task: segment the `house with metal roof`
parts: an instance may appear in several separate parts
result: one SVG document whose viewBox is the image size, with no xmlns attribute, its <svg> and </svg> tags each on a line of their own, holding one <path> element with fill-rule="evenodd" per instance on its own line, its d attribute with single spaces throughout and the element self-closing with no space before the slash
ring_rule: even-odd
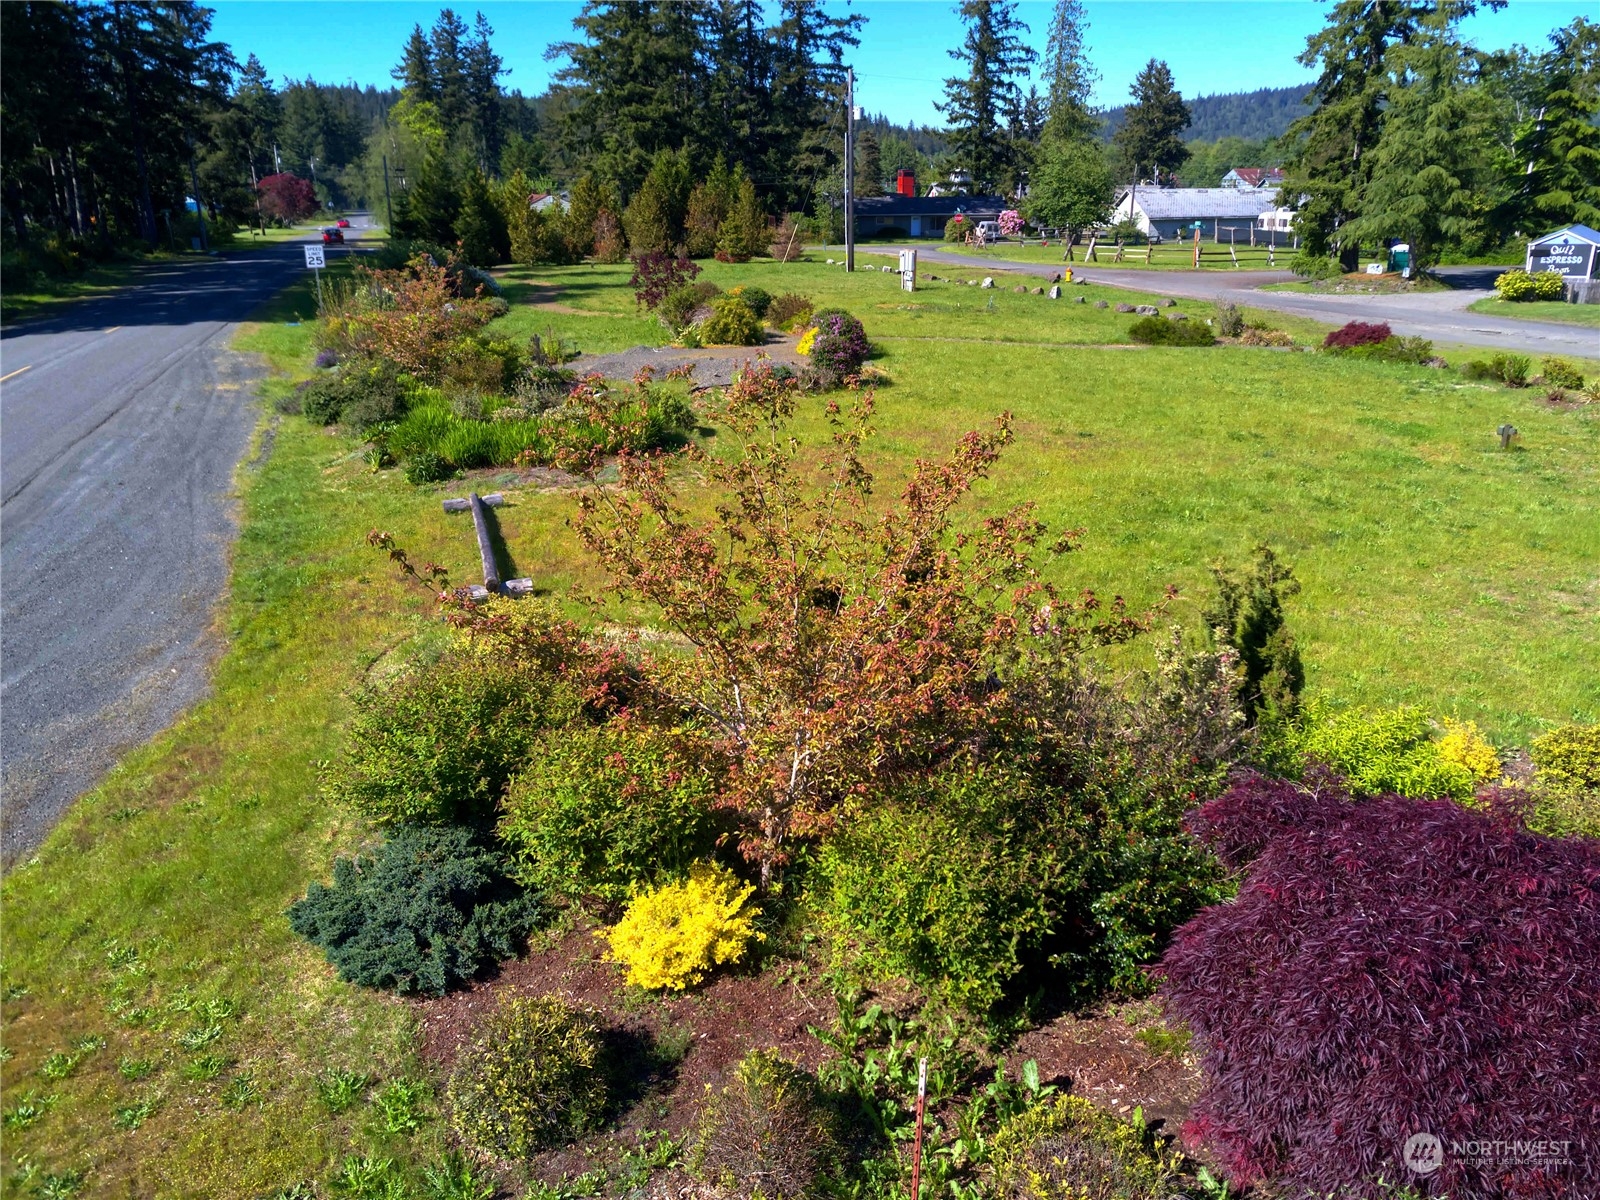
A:
<svg viewBox="0 0 1600 1200">
<path fill-rule="evenodd" d="M 1249 188 L 1277 188 L 1282 186 L 1284 179 L 1284 173 L 1281 168 L 1237 167 L 1229 170 L 1222 178 L 1220 186 L 1224 188 L 1244 189 Z"/>
<path fill-rule="evenodd" d="M 1203 237 L 1223 241 L 1234 239 L 1248 243 L 1261 215 L 1275 208 L 1277 191 L 1269 188 L 1163 188 L 1148 186 L 1128 189 L 1118 197 L 1112 220 L 1117 223 L 1132 219 L 1146 236 L 1154 232 L 1165 240 L 1191 237 L 1197 226 Z"/>
<path fill-rule="evenodd" d="M 857 197 L 854 202 L 856 237 L 863 239 L 876 237 L 891 238 L 942 238 L 946 223 L 958 213 L 973 222 L 996 220 L 1001 212 L 1013 203 L 1003 196 L 971 195 L 914 196 L 894 195 L 876 197 Z"/>
</svg>

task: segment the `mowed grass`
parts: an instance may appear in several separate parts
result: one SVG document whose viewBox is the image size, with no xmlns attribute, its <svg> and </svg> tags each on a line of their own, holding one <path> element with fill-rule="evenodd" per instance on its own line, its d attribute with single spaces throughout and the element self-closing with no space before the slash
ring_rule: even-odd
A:
<svg viewBox="0 0 1600 1200">
<path fill-rule="evenodd" d="M 1063 257 L 1066 248 L 1063 243 L 1052 240 L 1049 245 L 1004 241 L 979 248 L 961 243 L 926 243 L 927 248 L 966 255 L 980 261 L 1042 263 L 1082 266 L 1161 270 L 1194 270 L 1194 246 L 1191 240 L 1165 242 L 1152 248 L 1147 260 L 1147 246 L 1129 246 L 1123 247 L 1123 262 L 1115 262 L 1115 243 L 1098 242 L 1094 262 L 1086 262 L 1087 239 L 1072 247 L 1073 259 L 1069 264 Z M 1201 256 L 1199 270 L 1212 271 L 1285 269 L 1296 251 L 1282 244 L 1273 250 L 1264 244 L 1252 247 L 1248 243 L 1248 231 L 1243 231 L 1238 242 L 1230 248 L 1225 238 L 1221 244 L 1213 243 L 1208 229 L 1200 246 Z"/>
<path fill-rule="evenodd" d="M 370 473 L 355 440 L 289 418 L 264 418 L 259 455 L 239 472 L 241 533 L 219 625 L 228 640 L 211 695 L 168 733 L 126 759 L 3 884 L 5 1171 L 85 1172 L 82 1196 L 250 1197 L 330 1175 L 348 1154 L 393 1158 L 411 1175 L 444 1144 L 437 1094 L 415 1135 L 386 1134 L 369 1097 L 389 1079 L 425 1079 L 413 1006 L 336 982 L 320 954 L 290 933 L 282 910 L 371 831 L 317 796 L 319 764 L 337 754 L 353 689 L 443 636 L 431 600 L 364 543 L 370 528 L 391 530 L 418 561 L 440 561 L 466 582 L 477 564 L 470 524 L 441 513 L 439 499 L 475 488 L 508 492 L 497 514 L 511 563 L 577 614 L 576 594 L 604 583 L 572 542 L 570 493 L 517 487 L 514 472 L 413 489 L 394 472 Z M 1019 437 L 968 507 L 969 516 L 1029 500 L 1054 527 L 1084 526 L 1083 548 L 1051 569 L 1068 592 L 1087 586 L 1149 605 L 1173 582 L 1181 594 L 1163 620 L 1194 625 L 1213 557 L 1242 561 L 1260 539 L 1282 551 L 1306 586 L 1290 610 L 1314 692 L 1357 703 L 1413 703 L 1479 720 L 1502 743 L 1519 743 L 1548 723 L 1600 716 L 1594 663 L 1600 660 L 1600 425 L 1591 412 L 1548 409 L 1534 392 L 1462 384 L 1457 374 L 1275 351 L 1117 349 L 1131 317 L 1030 295 L 938 284 L 907 297 L 894 277 L 806 264 L 708 265 L 709 279 L 803 292 L 861 314 L 893 384 L 881 389 L 869 460 L 891 496 L 915 457 L 941 454 L 958 434 L 1011 410 Z M 509 272 L 525 300 L 491 331 L 512 336 L 550 332 L 595 352 L 664 340 L 659 324 L 634 310 L 625 266 Z M 307 371 L 311 326 L 284 322 L 307 312 L 306 281 L 240 341 L 284 369 Z M 315 1080 L 333 1068 L 371 1076 L 365 1099 L 337 1116 L 321 1106 Z M 1523 431 L 1518 449 L 1501 453 L 1492 431 L 1507 419 Z M 801 433 L 821 435 L 821 399 L 802 403 Z"/>
<path fill-rule="evenodd" d="M 1502 317 L 1525 320 L 1548 321 L 1600 328 L 1600 304 L 1569 304 L 1557 301 L 1537 301 L 1509 302 L 1493 296 L 1473 302 L 1469 307 L 1469 311 Z M 1600 355 L 1600 339 L 1597 338 L 1596 353 Z"/>
</svg>

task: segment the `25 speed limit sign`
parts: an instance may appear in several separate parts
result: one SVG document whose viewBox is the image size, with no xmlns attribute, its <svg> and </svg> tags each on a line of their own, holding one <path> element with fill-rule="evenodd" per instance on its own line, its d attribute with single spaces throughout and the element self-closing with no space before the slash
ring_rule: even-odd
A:
<svg viewBox="0 0 1600 1200">
<path fill-rule="evenodd" d="M 309 269 L 320 269 L 325 267 L 325 260 L 324 247 L 320 245 L 307 244 L 303 247 L 305 255 L 305 266 Z"/>
</svg>

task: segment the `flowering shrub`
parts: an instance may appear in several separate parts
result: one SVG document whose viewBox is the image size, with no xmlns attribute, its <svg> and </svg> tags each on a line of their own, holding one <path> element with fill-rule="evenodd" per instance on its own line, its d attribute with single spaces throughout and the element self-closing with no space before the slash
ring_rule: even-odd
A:
<svg viewBox="0 0 1600 1200">
<path fill-rule="evenodd" d="M 360 286 L 347 310 L 328 317 L 320 334 L 327 347 L 343 353 L 390 361 L 422 381 L 439 383 L 460 343 L 494 316 L 487 301 L 477 296 L 459 297 L 447 267 L 441 266 L 429 255 L 418 254 L 403 269 L 385 270 L 354 265 Z"/>
<path fill-rule="evenodd" d="M 818 329 L 813 326 L 808 328 L 798 341 L 796 345 L 796 352 L 803 356 L 808 356 L 812 353 L 818 334 Z"/>
<path fill-rule="evenodd" d="M 864 329 L 859 320 L 847 313 L 835 311 L 816 314 L 814 320 L 817 333 L 809 350 L 813 370 L 824 388 L 840 387 L 848 377 L 858 373 L 871 350 Z"/>
<path fill-rule="evenodd" d="M 1532 274 L 1522 269 L 1514 269 L 1497 276 L 1494 286 L 1503 300 L 1517 302 L 1544 300 L 1554 301 L 1563 299 L 1565 294 L 1564 278 L 1557 272 L 1546 271 Z"/>
<path fill-rule="evenodd" d="M 1430 1132 L 1443 1143 L 1442 1165 L 1427 1178 L 1430 1194 L 1483 1198 L 1576 1196 L 1600 1168 L 1593 1132 L 1600 1124 L 1600 1089 L 1593 1078 L 1600 1045 L 1600 843 L 1540 837 L 1495 816 L 1443 801 L 1417 802 L 1390 795 L 1359 803 L 1325 783 L 1315 790 L 1251 775 L 1194 814 L 1189 826 L 1227 862 L 1248 871 L 1236 901 L 1206 910 L 1177 932 L 1161 966 L 1169 1012 L 1189 1023 L 1202 1051 L 1205 1086 L 1183 1131 L 1190 1144 L 1203 1144 L 1237 1186 L 1272 1181 L 1274 1194 L 1391 1196 L 1380 1180 L 1415 1179 L 1400 1159 L 1408 1133 Z M 1485 1137 L 1567 1143 L 1553 1163 L 1476 1160 L 1451 1146 Z"/>
<path fill-rule="evenodd" d="M 709 806 L 715 786 L 709 771 L 677 753 L 667 741 L 645 729 L 621 728 L 613 725 L 561 730 L 543 741 L 508 792 L 497 833 L 512 851 L 516 878 L 532 887 L 569 895 L 593 894 L 609 900 L 624 900 L 633 886 L 677 874 L 711 851 L 718 830 Z"/>
<path fill-rule="evenodd" d="M 1000 212 L 998 219 L 999 231 L 1007 237 L 1014 237 L 1021 233 L 1025 224 L 1022 214 L 1016 210 L 1008 209 Z"/>
<path fill-rule="evenodd" d="M 1474 722 L 1458 722 L 1447 718 L 1443 722 L 1445 732 L 1436 745 L 1439 757 L 1444 763 L 1457 765 L 1469 771 L 1477 783 L 1489 783 L 1499 777 L 1501 764 L 1498 753 L 1484 737 Z"/>
<path fill-rule="evenodd" d="M 523 1158 L 534 1150 L 562 1143 L 598 1124 L 609 1100 L 598 1028 L 590 1015 L 574 1011 L 554 996 L 506 998 L 482 1021 L 452 1074 L 447 1093 L 453 1128 L 464 1140 L 483 1151 L 505 1158 Z"/>
<path fill-rule="evenodd" d="M 1372 323 L 1357 321 L 1352 321 L 1339 328 L 1328 333 L 1323 342 L 1324 349 L 1340 350 L 1385 342 L 1393 336 L 1390 326 L 1385 322 Z"/>
<path fill-rule="evenodd" d="M 668 296 L 682 288 L 700 274 L 701 267 L 691 260 L 658 250 L 654 250 L 633 257 L 634 270 L 630 282 L 638 305 L 649 310 L 656 310 Z"/>
<path fill-rule="evenodd" d="M 1158 1148 L 1155 1132 L 1142 1123 L 1124 1122 L 1080 1096 L 1060 1095 L 1052 1101 L 1031 1105 L 1007 1120 L 994 1137 L 990 1161 L 994 1193 L 1001 1200 L 1072 1200 L 1091 1197 L 1121 1200 L 1155 1200 L 1177 1194 L 1181 1181 L 1177 1171 L 1177 1155 Z"/>
<path fill-rule="evenodd" d="M 736 962 L 743 956 L 750 942 L 764 938 L 752 926 L 757 911 L 748 903 L 755 887 L 743 884 L 725 866 L 703 862 L 692 867 L 686 880 L 645 892 L 631 902 L 620 922 L 604 934 L 609 943 L 612 959 L 626 966 L 628 982 L 644 988 L 678 990 L 700 983 L 714 966 Z"/>
</svg>

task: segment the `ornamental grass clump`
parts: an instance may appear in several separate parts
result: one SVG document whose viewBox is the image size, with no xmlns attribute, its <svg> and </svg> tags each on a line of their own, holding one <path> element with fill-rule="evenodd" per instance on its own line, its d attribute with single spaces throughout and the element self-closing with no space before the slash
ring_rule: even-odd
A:
<svg viewBox="0 0 1600 1200">
<path fill-rule="evenodd" d="M 558 1145 L 599 1125 L 610 1099 L 599 1028 L 592 1015 L 573 1010 L 555 996 L 507 998 L 482 1021 L 451 1076 L 447 1093 L 451 1124 L 461 1138 L 483 1152 L 507 1158 L 522 1158 L 536 1150 Z"/>
<path fill-rule="evenodd" d="M 749 902 L 755 887 L 744 884 L 727 868 L 715 863 L 699 863 L 690 869 L 687 879 L 642 893 L 630 903 L 620 923 L 602 934 L 609 943 L 611 959 L 627 967 L 627 982 L 643 988 L 679 991 L 702 982 L 715 966 L 735 963 L 741 959 L 752 941 L 764 940 L 753 924 L 759 909 Z"/>
<path fill-rule="evenodd" d="M 1600 843 L 1530 834 L 1510 814 L 1388 795 L 1359 802 L 1325 779 L 1307 787 L 1251 774 L 1193 814 L 1188 826 L 1243 879 L 1237 900 L 1205 910 L 1176 933 L 1161 965 L 1168 1012 L 1189 1024 L 1201 1049 L 1205 1084 L 1183 1133 L 1190 1146 L 1202 1146 L 1237 1187 L 1270 1184 L 1274 1194 L 1390 1197 L 1387 1181 L 1416 1179 L 1401 1158 L 1410 1134 L 1432 1133 L 1443 1151 L 1428 1194 L 1479 1198 L 1576 1196 L 1600 1174 L 1600 1079 Z M 1542 1143 L 1551 1153 L 1480 1158 L 1464 1147 L 1488 1139 Z"/>
<path fill-rule="evenodd" d="M 762 1196 L 769 1200 L 796 1200 L 821 1194 L 820 1187 L 842 1157 L 826 1108 L 821 1103 L 815 1079 L 771 1050 L 755 1050 L 738 1063 L 729 1082 L 720 1091 L 708 1093 L 698 1121 L 694 1145 L 689 1157 L 689 1170 L 696 1177 L 731 1194 Z"/>
</svg>

